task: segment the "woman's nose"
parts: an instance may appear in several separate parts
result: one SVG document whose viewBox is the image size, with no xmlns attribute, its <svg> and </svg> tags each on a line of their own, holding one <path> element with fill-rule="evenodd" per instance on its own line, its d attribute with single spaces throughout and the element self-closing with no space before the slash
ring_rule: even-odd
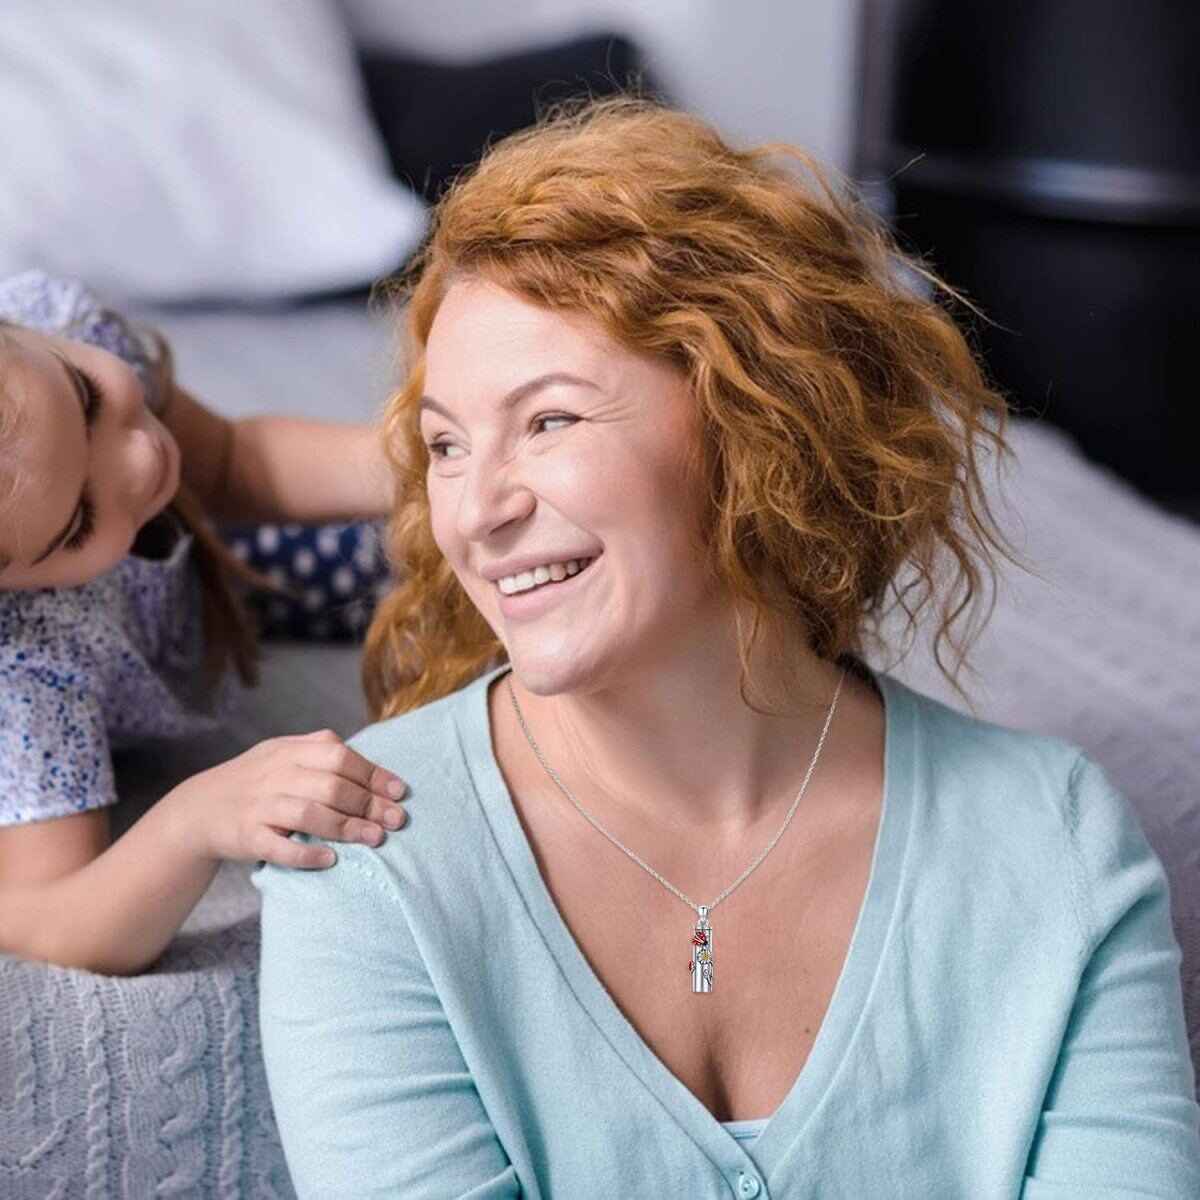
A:
<svg viewBox="0 0 1200 1200">
<path fill-rule="evenodd" d="M 459 499 L 458 512 L 459 533 L 466 539 L 477 539 L 486 536 L 505 524 L 528 515 L 533 505 L 533 493 L 509 468 L 490 466 L 482 463 L 469 472 Z"/>
</svg>

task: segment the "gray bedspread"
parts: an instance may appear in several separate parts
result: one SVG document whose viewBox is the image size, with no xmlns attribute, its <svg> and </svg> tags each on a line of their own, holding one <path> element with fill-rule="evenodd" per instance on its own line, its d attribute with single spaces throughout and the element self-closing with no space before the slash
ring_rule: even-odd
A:
<svg viewBox="0 0 1200 1200">
<path fill-rule="evenodd" d="M 110 979 L 0 955 L 0 1198 L 197 1196 L 284 1197 L 292 1195 L 267 1096 L 256 1021 L 257 894 L 248 882 L 251 864 L 226 864 L 172 946 L 152 971 L 137 979 Z M 1173 919 L 1184 952 L 1183 985 L 1191 1045 L 1200 1076 L 1200 558 L 1200 528 L 1150 506 L 1104 470 L 1083 461 L 1071 440 L 1046 425 L 1021 420 L 1013 428 L 1019 462 L 992 501 L 1010 537 L 1037 562 L 1041 579 L 1007 571 L 991 620 L 973 653 L 982 681 L 971 689 L 979 715 L 1014 727 L 1066 736 L 1093 755 L 1130 799 L 1171 878 Z M 350 303 L 251 313 L 222 311 L 155 314 L 175 345 L 181 376 L 195 392 L 230 414 L 275 410 L 351 420 L 371 419 L 389 378 L 390 331 Z M 275 643 L 269 650 L 264 682 L 233 729 L 193 742 L 149 745 L 118 757 L 118 832 L 178 779 L 275 734 L 330 726 L 346 736 L 366 721 L 353 648 Z M 964 706 L 934 668 L 927 627 L 905 662 L 871 661 L 948 704 Z"/>
</svg>

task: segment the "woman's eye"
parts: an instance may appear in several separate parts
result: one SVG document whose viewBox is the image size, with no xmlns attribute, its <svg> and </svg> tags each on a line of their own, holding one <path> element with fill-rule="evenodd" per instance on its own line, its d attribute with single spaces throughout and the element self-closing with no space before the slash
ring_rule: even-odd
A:
<svg viewBox="0 0 1200 1200">
<path fill-rule="evenodd" d="M 426 444 L 433 458 L 446 458 L 449 456 L 443 452 L 454 444 L 440 440 L 436 440 Z M 548 421 L 562 421 L 573 422 L 578 418 L 563 414 L 549 414 L 537 417 L 531 422 L 531 426 L 536 426 Z"/>
<path fill-rule="evenodd" d="M 536 425 L 544 421 L 553 421 L 558 420 L 570 422 L 575 421 L 576 417 L 560 414 L 542 416 L 534 419 L 533 424 Z"/>
</svg>

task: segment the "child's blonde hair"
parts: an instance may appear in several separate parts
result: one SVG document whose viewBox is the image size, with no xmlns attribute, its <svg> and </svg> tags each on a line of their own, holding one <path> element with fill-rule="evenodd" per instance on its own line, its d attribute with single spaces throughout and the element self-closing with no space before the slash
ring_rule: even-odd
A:
<svg viewBox="0 0 1200 1200">
<path fill-rule="evenodd" d="M 199 579 L 202 598 L 202 625 L 205 642 L 205 676 L 209 686 L 215 686 L 230 656 L 242 681 L 251 687 L 258 683 L 261 652 L 258 640 L 258 624 L 234 588 L 235 579 L 255 587 L 278 591 L 277 584 L 238 559 L 216 533 L 193 491 L 181 479 L 177 493 L 166 507 L 194 538 L 192 556 Z M 3 394 L 3 352 L 11 350 L 6 328 L 21 327 L 0 319 L 0 510 L 9 510 L 21 488 L 20 465 L 12 451 L 19 422 L 18 408 Z M 145 358 L 148 391 L 168 404 L 175 385 L 174 364 L 169 345 L 158 330 L 147 328 L 140 331 L 154 343 L 155 351 Z M 135 345 L 145 345 L 142 338 L 125 317 L 112 310 L 105 310 L 104 318 L 117 322 Z M 69 337 L 70 329 L 61 332 Z"/>
</svg>

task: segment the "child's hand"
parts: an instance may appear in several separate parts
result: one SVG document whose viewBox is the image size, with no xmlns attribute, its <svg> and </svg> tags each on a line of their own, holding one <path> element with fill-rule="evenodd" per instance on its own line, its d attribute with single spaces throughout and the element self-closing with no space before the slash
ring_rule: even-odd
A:
<svg viewBox="0 0 1200 1200">
<path fill-rule="evenodd" d="M 282 736 L 262 741 L 239 756 L 189 778 L 163 798 L 177 814 L 192 850 L 211 860 L 265 861 L 293 867 L 312 868 L 332 865 L 336 858 L 328 847 L 292 841 L 287 833 L 298 831 L 330 840 L 382 843 L 385 827 L 397 828 L 407 815 L 387 789 L 394 781 L 402 794 L 408 788 L 403 780 L 349 748 L 335 732 L 327 729 L 307 734 Z"/>
</svg>

